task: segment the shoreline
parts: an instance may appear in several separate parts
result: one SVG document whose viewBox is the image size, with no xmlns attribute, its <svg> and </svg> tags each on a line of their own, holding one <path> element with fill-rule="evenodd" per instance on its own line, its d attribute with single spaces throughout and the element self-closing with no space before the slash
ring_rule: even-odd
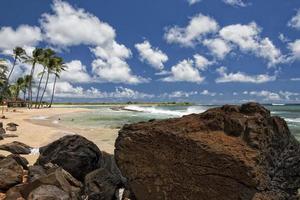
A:
<svg viewBox="0 0 300 200">
<path fill-rule="evenodd" d="M 70 127 L 61 123 L 53 124 L 53 120 L 68 115 L 74 114 L 80 112 L 88 112 L 92 110 L 84 108 L 75 108 L 71 106 L 70 107 L 62 108 L 59 106 L 54 106 L 53 108 L 47 109 L 35 109 L 29 110 L 26 108 L 17 108 L 16 112 L 8 111 L 3 114 L 8 118 L 1 120 L 5 126 L 8 122 L 13 122 L 19 125 L 17 131 L 13 132 L 6 131 L 9 133 L 18 134 L 18 137 L 10 138 L 5 138 L 4 140 L 0 140 L 0 145 L 12 142 L 17 141 L 24 143 L 34 148 L 39 148 L 52 142 L 66 135 L 76 134 L 81 135 L 94 142 L 98 147 L 101 151 L 105 151 L 109 153 L 114 153 L 114 143 L 118 133 L 118 129 L 104 128 L 100 128 L 102 127 L 92 129 L 88 128 Z M 37 160 L 38 154 L 35 155 L 32 154 L 28 155 L 22 155 L 28 159 L 29 163 L 32 164 Z M 0 154 L 4 155 L 8 155 L 11 153 L 4 151 L 0 150 Z M 46 117 L 46 119 L 32 119 L 35 117 Z"/>
</svg>

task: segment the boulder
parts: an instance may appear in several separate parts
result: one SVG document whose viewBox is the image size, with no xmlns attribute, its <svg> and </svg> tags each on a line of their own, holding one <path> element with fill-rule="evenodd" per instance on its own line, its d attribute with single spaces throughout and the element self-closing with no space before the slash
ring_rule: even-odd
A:
<svg viewBox="0 0 300 200">
<path fill-rule="evenodd" d="M 19 125 L 13 122 L 11 122 L 6 124 L 8 125 L 6 126 L 10 127 L 14 127 L 19 126 Z"/>
<path fill-rule="evenodd" d="M 5 130 L 10 131 L 17 131 L 17 126 L 10 126 L 5 128 L 7 129 Z"/>
<path fill-rule="evenodd" d="M 19 184 L 11 188 L 6 192 L 6 196 L 5 200 L 25 200 L 22 195 L 20 191 L 24 188 L 25 184 Z"/>
<path fill-rule="evenodd" d="M 29 146 L 25 144 L 20 142 L 14 141 L 14 142 L 6 144 L 0 145 L 0 150 L 3 150 L 11 152 L 13 154 L 30 154 L 31 152 L 32 147 Z"/>
<path fill-rule="evenodd" d="M 112 174 L 107 170 L 103 168 L 100 168 L 86 175 L 84 183 L 85 187 L 85 193 L 88 197 L 88 199 L 95 200 L 112 200 L 115 196 L 116 192 L 119 187 L 121 187 L 122 182 L 120 181 L 119 177 Z"/>
<path fill-rule="evenodd" d="M 17 163 L 23 167 L 23 169 L 28 170 L 28 165 L 29 163 L 26 158 L 23 157 L 17 154 L 11 154 L 6 157 L 11 158 L 13 158 Z"/>
<path fill-rule="evenodd" d="M 128 181 L 130 188 L 138 200 L 162 199 L 217 200 L 274 200 L 297 199 L 297 191 L 300 186 L 300 144 L 291 134 L 285 121 L 279 117 L 273 117 L 267 109 L 256 103 L 250 103 L 239 106 L 228 105 L 211 109 L 201 114 L 194 114 L 181 117 L 183 118 L 162 120 L 126 125 L 120 130 L 115 146 L 115 157 L 119 168 Z"/>
<path fill-rule="evenodd" d="M 22 195 L 22 197 L 28 200 L 34 200 L 38 199 L 49 200 L 70 200 L 68 199 L 76 200 L 80 199 L 82 184 L 74 178 L 67 172 L 63 168 L 58 168 L 54 170 L 54 171 L 42 176 L 31 182 L 30 182 L 23 187 L 20 192 Z"/>
<path fill-rule="evenodd" d="M 6 132 L 4 128 L 3 127 L 3 122 L 0 122 L 0 135 L 7 133 Z"/>
<path fill-rule="evenodd" d="M 14 134 L 3 134 L 2 137 L 5 138 L 9 138 L 18 137 L 18 135 Z"/>
<path fill-rule="evenodd" d="M 74 176 L 77 180 L 83 181 L 85 176 L 90 172 L 94 171 L 94 170 L 99 168 L 101 165 L 102 154 L 98 147 L 95 144 L 83 137 L 78 135 L 69 135 L 59 139 L 59 140 L 55 141 L 48 145 L 40 148 L 40 155 L 35 165 L 43 165 L 50 162 L 56 164 L 64 169 Z"/>
<path fill-rule="evenodd" d="M 14 186 L 22 182 L 23 174 L 23 170 L 21 166 L 12 158 L 8 158 L 10 157 L 0 160 L 0 191 L 5 191 Z"/>
</svg>

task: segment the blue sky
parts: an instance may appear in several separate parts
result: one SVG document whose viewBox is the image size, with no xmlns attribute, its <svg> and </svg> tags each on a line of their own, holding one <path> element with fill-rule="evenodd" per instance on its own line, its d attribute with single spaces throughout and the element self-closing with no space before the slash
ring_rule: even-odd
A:
<svg viewBox="0 0 300 200">
<path fill-rule="evenodd" d="M 264 1 L 258 0 L 166 0 L 162 1 L 144 0 L 116 1 L 118 0 L 56 1 L 45 0 L 41 1 L 33 0 L 22 1 L 14 0 L 2 0 L 0 10 L 0 49 L 2 56 L 8 58 L 13 46 L 23 46 L 29 54 L 35 46 L 55 48 L 64 59 L 69 67 L 59 82 L 56 93 L 57 101 L 113 101 L 135 100 L 140 101 L 190 101 L 202 103 L 236 103 L 252 100 L 271 103 L 300 103 L 300 1 L 296 0 L 285 1 L 281 0 Z M 31 67 L 19 62 L 14 77 L 28 73 Z M 46 93 L 50 94 L 51 85 Z"/>
</svg>

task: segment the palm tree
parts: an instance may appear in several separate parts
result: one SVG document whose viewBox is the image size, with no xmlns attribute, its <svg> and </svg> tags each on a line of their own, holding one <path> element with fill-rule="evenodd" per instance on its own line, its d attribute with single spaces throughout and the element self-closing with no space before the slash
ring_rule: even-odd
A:
<svg viewBox="0 0 300 200">
<path fill-rule="evenodd" d="M 63 64 L 63 60 L 62 58 L 58 58 L 55 66 L 54 73 L 54 77 L 55 75 L 53 86 L 51 98 L 51 101 L 49 105 L 49 108 L 51 108 L 53 102 L 55 90 L 57 78 L 60 78 L 60 74 L 63 70 L 64 72 L 67 66 Z"/>
<path fill-rule="evenodd" d="M 16 65 L 17 60 L 20 60 L 21 58 L 26 59 L 27 57 L 26 58 L 26 53 L 24 49 L 20 47 L 17 47 L 13 49 L 14 59 L 12 68 L 9 73 L 8 78 L 8 82 L 13 72 Z"/>
<path fill-rule="evenodd" d="M 4 60 L 0 60 L 0 100 L 2 101 L 5 95 L 5 89 L 8 79 L 7 81 L 7 76 L 8 68 Z"/>
<path fill-rule="evenodd" d="M 46 71 L 46 66 L 47 66 L 50 59 L 52 57 L 55 55 L 55 52 L 51 49 L 48 48 L 43 51 L 43 61 L 42 59 L 41 64 L 43 64 L 43 71 L 39 75 L 41 76 L 39 82 L 37 90 L 37 92 L 35 104 L 35 108 L 37 108 L 38 104 L 38 100 L 41 87 L 42 80 Z"/>
<path fill-rule="evenodd" d="M 26 95 L 29 85 L 29 83 L 31 79 L 30 75 L 26 75 L 23 77 L 24 81 L 23 84 L 22 89 L 21 89 L 24 95 L 24 101 L 26 101 Z"/>
<path fill-rule="evenodd" d="M 47 75 L 45 84 L 44 89 L 42 93 L 38 107 L 39 109 L 42 103 L 43 98 L 47 88 L 49 80 L 50 74 L 52 73 L 56 66 L 58 61 L 61 58 L 57 57 L 51 57 L 47 63 Z"/>
<path fill-rule="evenodd" d="M 32 69 L 31 67 L 30 77 L 28 96 L 29 101 L 30 101 L 28 105 L 28 108 L 32 108 L 32 89 L 33 77 L 35 69 L 36 64 L 42 62 L 43 58 L 43 49 L 41 48 L 37 48 L 33 51 L 33 55 L 32 58 L 28 59 L 28 62 L 32 63 Z"/>
</svg>

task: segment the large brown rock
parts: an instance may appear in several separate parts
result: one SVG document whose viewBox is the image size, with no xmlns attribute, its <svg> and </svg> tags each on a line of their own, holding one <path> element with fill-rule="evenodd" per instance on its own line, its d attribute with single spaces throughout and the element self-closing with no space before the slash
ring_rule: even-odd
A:
<svg viewBox="0 0 300 200">
<path fill-rule="evenodd" d="M 23 169 L 22 168 L 13 158 L 9 158 L 9 157 L 0 160 L 0 191 L 5 191 L 14 186 L 22 182 L 23 173 Z"/>
<path fill-rule="evenodd" d="M 120 131 L 115 147 L 115 155 L 117 163 L 123 175 L 128 179 L 130 187 L 138 200 L 184 199 L 189 200 L 275 200 L 296 199 L 297 191 L 300 186 L 300 145 L 291 134 L 285 121 L 278 117 L 272 117 L 267 109 L 257 103 L 249 103 L 241 106 L 232 106 L 228 105 L 218 108 L 211 109 L 201 114 L 193 114 L 177 119 L 172 119 L 125 125 Z"/>
<path fill-rule="evenodd" d="M 30 154 L 31 152 L 32 147 L 29 146 L 23 143 L 16 141 L 6 144 L 0 145 L 0 150 L 4 150 L 12 153 L 13 154 Z"/>
<path fill-rule="evenodd" d="M 101 161 L 102 155 L 100 150 L 95 144 L 83 137 L 78 135 L 70 135 L 63 137 L 56 141 L 44 147 L 40 148 L 40 155 L 35 165 L 44 165 L 50 162 L 56 164 L 64 169 L 74 176 L 77 180 L 83 181 L 85 176 L 90 172 L 98 169 L 101 165 Z"/>
</svg>

